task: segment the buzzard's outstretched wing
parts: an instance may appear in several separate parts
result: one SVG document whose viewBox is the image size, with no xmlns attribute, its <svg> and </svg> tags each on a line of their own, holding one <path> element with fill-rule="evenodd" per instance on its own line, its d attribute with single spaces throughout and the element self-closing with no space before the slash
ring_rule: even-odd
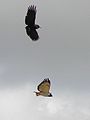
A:
<svg viewBox="0 0 90 120">
<path fill-rule="evenodd" d="M 26 14 L 25 20 L 25 24 L 29 26 L 34 26 L 35 24 L 36 12 L 36 5 L 34 8 L 34 4 L 32 7 L 32 5 L 28 7 L 27 16 Z"/>
<path fill-rule="evenodd" d="M 26 32 L 29 37 L 34 41 L 38 40 L 39 38 L 39 36 L 36 30 L 35 29 L 31 30 L 30 27 L 26 26 Z"/>
<path fill-rule="evenodd" d="M 44 79 L 44 81 L 43 81 L 38 85 L 37 89 L 41 92 L 48 93 L 50 88 L 50 80 L 48 79 Z"/>
</svg>

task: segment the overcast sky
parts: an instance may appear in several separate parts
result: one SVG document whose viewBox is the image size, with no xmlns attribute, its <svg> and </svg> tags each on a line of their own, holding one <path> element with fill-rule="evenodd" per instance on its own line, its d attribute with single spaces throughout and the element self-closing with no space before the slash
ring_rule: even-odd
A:
<svg viewBox="0 0 90 120">
<path fill-rule="evenodd" d="M 0 120 L 47 120 L 58 120 L 56 119 L 65 120 L 90 120 L 90 0 L 29 0 L 1 0 L 0 3 Z M 36 23 L 42 27 L 38 31 L 40 38 L 38 41 L 34 42 L 28 37 L 25 31 L 25 25 L 24 21 L 28 6 L 33 4 L 37 6 L 37 14 Z M 51 91 L 53 95 L 53 98 L 37 97 L 34 95 L 33 91 L 35 91 L 37 86 L 43 79 L 48 77 L 51 81 Z"/>
</svg>

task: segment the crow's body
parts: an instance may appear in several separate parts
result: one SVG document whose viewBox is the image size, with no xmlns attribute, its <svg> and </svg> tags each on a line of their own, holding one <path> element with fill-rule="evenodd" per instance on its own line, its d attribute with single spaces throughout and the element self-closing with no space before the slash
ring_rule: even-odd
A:
<svg viewBox="0 0 90 120">
<path fill-rule="evenodd" d="M 40 28 L 40 26 L 35 24 L 36 12 L 36 6 L 33 5 L 32 7 L 32 5 L 28 7 L 27 16 L 26 14 L 25 20 L 25 24 L 28 25 L 24 28 L 26 28 L 26 32 L 29 37 L 34 41 L 38 40 L 39 38 L 39 36 L 36 30 L 36 29 Z"/>
</svg>

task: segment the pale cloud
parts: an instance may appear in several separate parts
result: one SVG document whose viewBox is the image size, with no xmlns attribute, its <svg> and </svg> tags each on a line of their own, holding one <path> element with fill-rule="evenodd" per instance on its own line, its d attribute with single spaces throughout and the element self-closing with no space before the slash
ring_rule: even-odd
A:
<svg viewBox="0 0 90 120">
<path fill-rule="evenodd" d="M 71 97 L 66 97 L 66 94 L 55 97 L 55 96 L 51 98 L 43 97 L 36 97 L 34 93 L 33 92 L 33 86 L 31 86 L 28 82 L 28 84 L 21 87 L 12 89 L 0 90 L 0 119 L 3 120 L 23 120 L 30 120 L 44 119 L 51 120 L 49 119 L 56 120 L 54 119 L 69 120 L 89 120 L 90 118 L 90 98 L 89 96 L 85 96 L 85 99 L 82 95 L 74 95 Z M 82 96 L 83 97 L 83 101 L 82 98 Z"/>
<path fill-rule="evenodd" d="M 50 101 L 47 105 L 47 107 L 48 111 L 52 114 L 57 113 L 58 109 L 57 103 L 53 102 L 55 101 Z"/>
<path fill-rule="evenodd" d="M 29 85 L 29 87 L 27 86 L 23 86 L 25 87 L 18 88 L 11 90 L 13 89 L 8 89 L 0 91 L 0 114 L 1 112 L 0 119 L 3 120 L 7 120 L 5 119 L 9 120 L 13 119 L 14 120 L 22 120 L 20 119 L 24 120 L 25 118 L 27 119 L 32 118 L 33 111 L 35 108 L 35 106 L 33 106 L 34 103 L 32 99 L 33 99 L 34 95 L 32 98 L 33 93 L 33 91 L 31 95 L 31 89 Z M 32 113 L 31 115 L 29 114 Z"/>
<path fill-rule="evenodd" d="M 53 97 L 55 98 L 45 100 L 44 103 L 41 103 L 42 105 L 39 110 L 45 112 L 45 113 L 49 118 L 54 119 L 58 119 L 60 118 L 62 120 L 73 120 L 71 119 L 76 120 L 89 120 L 90 118 L 90 101 L 89 103 L 90 96 L 88 96 L 82 100 L 82 98 L 84 95 L 83 96 L 78 94 L 69 98 L 62 95 L 61 94 L 61 98 L 59 97 Z"/>
</svg>

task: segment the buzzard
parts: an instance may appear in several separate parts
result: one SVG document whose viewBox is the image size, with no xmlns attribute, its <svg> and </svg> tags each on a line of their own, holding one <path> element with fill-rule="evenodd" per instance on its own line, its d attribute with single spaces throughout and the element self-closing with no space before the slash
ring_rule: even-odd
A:
<svg viewBox="0 0 90 120">
<path fill-rule="evenodd" d="M 37 88 L 39 92 L 35 92 L 36 94 L 36 96 L 41 96 L 39 95 L 47 97 L 52 97 L 52 94 L 49 92 L 51 83 L 50 82 L 49 78 L 47 78 L 43 80 L 37 87 Z"/>
<path fill-rule="evenodd" d="M 36 11 L 36 6 L 32 5 L 28 7 L 27 15 L 25 17 L 25 24 L 28 25 L 24 28 L 26 28 L 26 32 L 29 37 L 34 41 L 38 40 L 39 38 L 39 36 L 36 30 L 36 29 L 40 28 L 40 26 L 36 24 L 35 23 L 36 14 L 37 10 Z"/>
</svg>

